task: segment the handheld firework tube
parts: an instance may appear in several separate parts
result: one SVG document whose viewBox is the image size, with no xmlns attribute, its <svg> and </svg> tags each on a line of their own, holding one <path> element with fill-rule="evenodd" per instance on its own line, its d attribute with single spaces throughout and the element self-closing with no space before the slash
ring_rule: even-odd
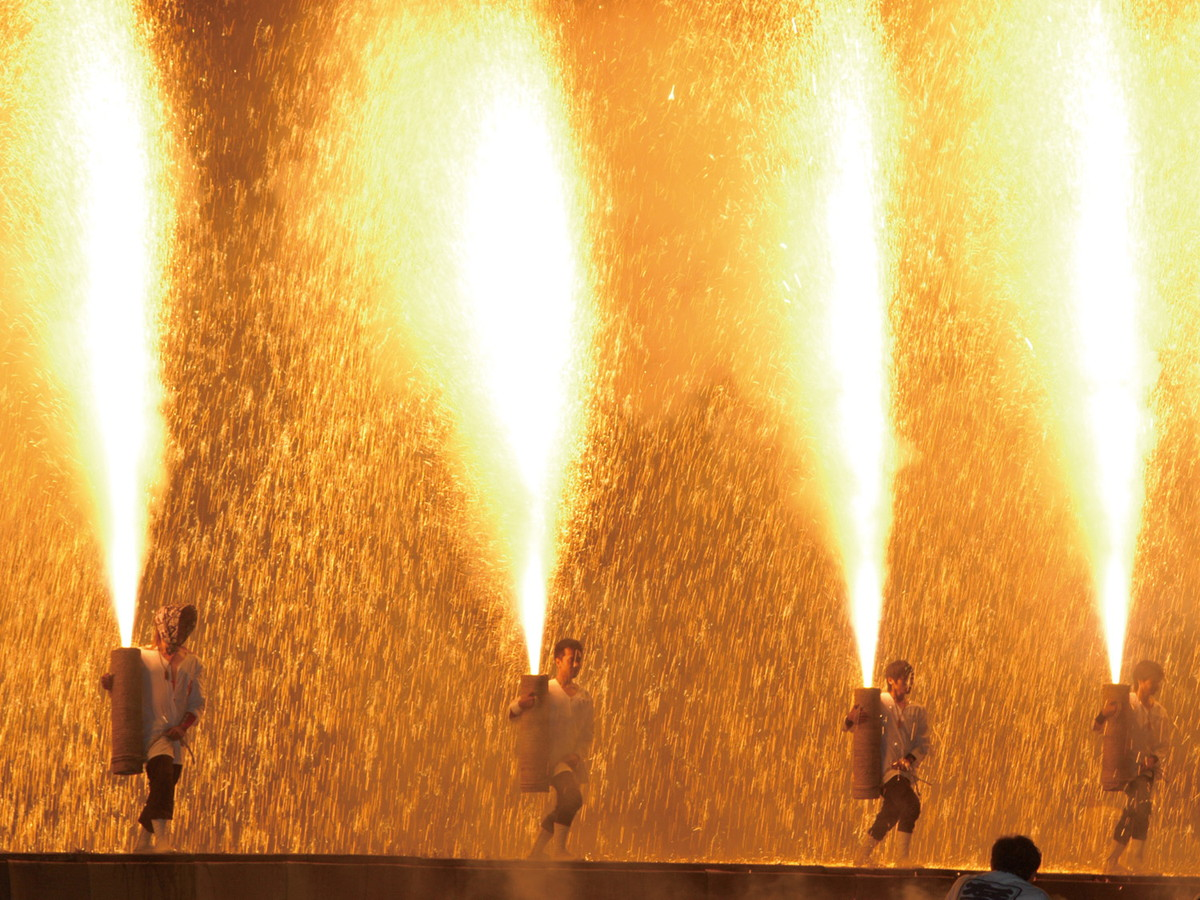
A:
<svg viewBox="0 0 1200 900">
<path fill-rule="evenodd" d="M 142 714 L 143 670 L 141 650 L 135 647 L 114 649 L 110 655 L 110 670 L 113 677 L 111 694 L 112 706 L 112 740 L 111 773 L 115 775 L 136 775 L 141 773 L 145 760 L 143 744 L 143 729 Z"/>
<path fill-rule="evenodd" d="M 880 688 L 859 688 L 854 691 L 854 704 L 866 713 L 867 720 L 855 725 L 852 734 L 852 781 L 851 794 L 854 799 L 875 799 L 882 795 L 882 733 L 883 719 Z"/>
<path fill-rule="evenodd" d="M 1113 700 L 1118 704 L 1118 713 L 1105 720 L 1101 743 L 1101 786 L 1104 791 L 1123 790 L 1128 782 L 1137 775 L 1130 749 L 1129 717 L 1132 712 L 1129 701 L 1130 686 L 1122 684 L 1104 684 L 1102 688 L 1102 706 Z"/>
<path fill-rule="evenodd" d="M 535 696 L 534 706 L 524 711 L 518 721 L 516 751 L 520 791 L 524 793 L 549 791 L 550 716 L 545 704 L 548 693 L 549 675 L 521 675 L 520 696 L 524 696 L 532 691 Z"/>
</svg>

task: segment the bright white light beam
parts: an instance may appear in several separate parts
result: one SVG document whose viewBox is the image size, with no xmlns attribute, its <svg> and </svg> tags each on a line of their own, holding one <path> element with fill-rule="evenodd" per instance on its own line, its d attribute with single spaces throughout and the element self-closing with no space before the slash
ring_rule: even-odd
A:
<svg viewBox="0 0 1200 900">
<path fill-rule="evenodd" d="M 837 387 L 836 416 L 838 448 L 849 476 L 847 522 L 841 529 L 842 553 L 864 685 L 871 685 L 883 602 L 883 568 L 890 525 L 888 446 L 890 441 L 885 240 L 878 161 L 864 83 L 856 86 L 847 76 L 834 98 L 833 112 L 836 117 L 833 156 L 837 167 L 827 199 L 826 220 L 832 282 L 828 300 L 830 320 L 830 357 Z M 862 59 L 856 59 L 849 64 L 866 65 Z"/>
<path fill-rule="evenodd" d="M 518 79 L 498 86 L 484 125 L 470 185 L 466 229 L 466 280 L 476 341 L 493 410 L 516 461 L 521 480 L 531 502 L 533 523 L 527 549 L 529 554 L 517 589 L 531 672 L 537 673 L 545 616 L 547 582 L 552 548 L 547 526 L 557 455 L 567 409 L 577 275 L 563 166 L 556 151 L 545 103 Z"/>
<path fill-rule="evenodd" d="M 1079 203 L 1073 264 L 1072 311 L 1084 391 L 1085 417 L 1096 468 L 1094 474 L 1102 521 L 1094 562 L 1100 607 L 1113 681 L 1119 681 L 1130 601 L 1133 560 L 1144 492 L 1143 469 L 1149 417 L 1143 371 L 1143 334 L 1138 314 L 1139 286 L 1134 257 L 1135 165 L 1128 111 L 1118 54 L 1104 10 L 1096 3 L 1088 15 L 1086 44 L 1079 56 Z"/>
<path fill-rule="evenodd" d="M 154 282 L 153 177 L 148 116 L 131 81 L 138 66 L 131 60 L 121 67 L 117 61 L 123 41 L 114 39 L 109 46 L 88 48 L 93 55 L 83 64 L 75 111 L 83 157 L 81 213 L 86 280 L 85 340 L 93 409 L 98 428 L 104 475 L 103 530 L 111 589 L 122 645 L 131 643 L 139 580 L 145 553 L 148 494 L 147 466 L 152 463 L 158 393 L 150 303 Z"/>
</svg>

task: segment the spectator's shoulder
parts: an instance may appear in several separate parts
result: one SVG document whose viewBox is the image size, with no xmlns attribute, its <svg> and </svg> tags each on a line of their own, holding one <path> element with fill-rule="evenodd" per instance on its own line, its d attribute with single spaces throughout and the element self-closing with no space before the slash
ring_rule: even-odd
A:
<svg viewBox="0 0 1200 900">
<path fill-rule="evenodd" d="M 963 873 L 952 885 L 946 896 L 945 900 L 956 900 L 960 897 L 961 889 L 967 882 L 975 878 L 978 873 Z"/>
</svg>

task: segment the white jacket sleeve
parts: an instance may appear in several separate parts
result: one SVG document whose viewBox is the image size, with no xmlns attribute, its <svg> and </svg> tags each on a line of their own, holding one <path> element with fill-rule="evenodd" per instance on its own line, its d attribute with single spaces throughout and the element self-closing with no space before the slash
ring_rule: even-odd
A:
<svg viewBox="0 0 1200 900">
<path fill-rule="evenodd" d="M 203 690 L 204 668 L 197 660 L 194 664 L 194 671 L 190 673 L 185 704 L 185 712 L 190 713 L 198 719 L 201 711 L 205 708 L 206 700 Z"/>
<path fill-rule="evenodd" d="M 911 745 L 908 752 L 918 763 L 930 754 L 932 747 L 931 736 L 926 711 L 921 708 L 913 723 L 913 730 L 911 738 Z"/>
</svg>

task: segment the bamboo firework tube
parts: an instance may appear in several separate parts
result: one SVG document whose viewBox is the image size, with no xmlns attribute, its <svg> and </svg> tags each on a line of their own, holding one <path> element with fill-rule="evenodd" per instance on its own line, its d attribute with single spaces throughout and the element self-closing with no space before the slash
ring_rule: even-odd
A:
<svg viewBox="0 0 1200 900">
<path fill-rule="evenodd" d="M 141 773 L 145 760 L 143 742 L 142 704 L 143 682 L 143 666 L 140 648 L 115 648 L 110 655 L 110 668 L 113 678 L 111 694 L 112 706 L 112 742 L 111 773 L 117 775 L 135 775 Z"/>
<path fill-rule="evenodd" d="M 521 675 L 519 694 L 523 697 L 532 691 L 536 697 L 534 706 L 524 711 L 518 721 L 516 749 L 519 785 L 521 792 L 549 792 L 550 715 L 547 706 L 549 675 Z"/>
<path fill-rule="evenodd" d="M 882 730 L 883 722 L 881 698 L 881 688 L 861 688 L 854 691 L 854 703 L 866 713 L 866 721 L 855 725 L 853 732 L 852 751 L 852 798 L 857 799 L 875 799 L 881 795 L 882 783 Z"/>
<path fill-rule="evenodd" d="M 1101 785 L 1103 790 L 1110 791 L 1121 790 L 1137 775 L 1130 750 L 1129 719 L 1132 712 L 1129 701 L 1130 685 L 1118 684 L 1104 684 L 1102 688 L 1102 706 L 1113 700 L 1119 705 L 1117 714 L 1106 719 L 1102 733 L 1101 750 Z"/>
</svg>

